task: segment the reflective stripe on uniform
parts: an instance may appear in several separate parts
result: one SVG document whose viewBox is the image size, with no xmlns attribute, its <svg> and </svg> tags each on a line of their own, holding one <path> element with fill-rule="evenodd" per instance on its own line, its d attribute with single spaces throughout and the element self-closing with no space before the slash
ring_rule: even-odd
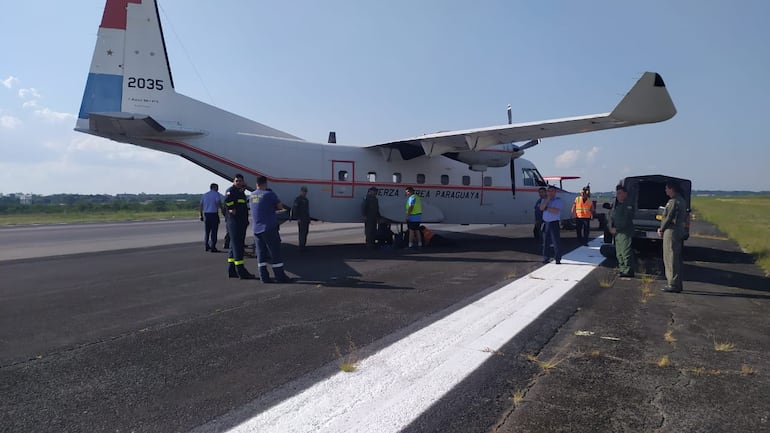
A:
<svg viewBox="0 0 770 433">
<path fill-rule="evenodd" d="M 246 262 L 243 260 L 234 260 L 234 264 L 237 266 L 238 265 L 242 265 Z"/>
<path fill-rule="evenodd" d="M 231 201 L 229 201 L 227 202 L 224 203 L 228 206 L 230 206 L 234 205 L 235 202 Z"/>
<path fill-rule="evenodd" d="M 592 217 L 591 213 L 591 209 L 592 201 L 590 200 L 584 202 L 580 196 L 575 199 L 575 212 L 577 218 L 590 218 Z"/>
<path fill-rule="evenodd" d="M 228 258 L 228 263 L 233 263 L 234 261 L 234 259 L 232 258 Z"/>
</svg>

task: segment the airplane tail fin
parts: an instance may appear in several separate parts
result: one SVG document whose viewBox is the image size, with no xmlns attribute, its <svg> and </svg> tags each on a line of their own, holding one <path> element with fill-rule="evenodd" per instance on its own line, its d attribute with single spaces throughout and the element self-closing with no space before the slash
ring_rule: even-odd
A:
<svg viewBox="0 0 770 433">
<path fill-rule="evenodd" d="M 643 75 L 615 108 L 610 114 L 610 117 L 622 121 L 637 124 L 660 122 L 672 118 L 677 112 L 662 78 L 658 73 L 646 72 Z"/>
<path fill-rule="evenodd" d="M 158 113 L 165 100 L 173 97 L 174 91 L 173 81 L 167 57 L 156 0 L 106 0 L 103 16 L 98 31 L 97 40 L 79 113 L 77 124 L 78 129 L 88 129 L 89 113 L 119 113 L 136 112 L 151 116 Z"/>
<path fill-rule="evenodd" d="M 211 130 L 220 128 L 260 136 L 277 137 L 295 140 L 300 138 L 177 93 L 174 86 L 156 0 L 106 0 L 104 12 L 97 36 L 97 40 L 75 129 L 79 131 L 137 144 L 134 139 L 191 136 L 202 135 Z"/>
</svg>

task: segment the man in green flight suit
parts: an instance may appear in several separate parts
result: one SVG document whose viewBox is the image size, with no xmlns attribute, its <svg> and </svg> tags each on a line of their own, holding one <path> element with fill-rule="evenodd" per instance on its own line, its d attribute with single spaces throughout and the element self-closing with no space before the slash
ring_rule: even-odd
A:
<svg viewBox="0 0 770 433">
<path fill-rule="evenodd" d="M 680 193 L 680 186 L 675 181 L 668 181 L 665 187 L 665 191 L 669 199 L 663 212 L 660 228 L 656 231 L 663 239 L 663 258 L 667 285 L 662 288 L 663 292 L 672 292 L 677 293 L 682 291 L 682 277 L 681 273 L 682 265 L 682 245 L 685 232 L 685 225 L 687 217 L 687 211 L 685 202 Z"/>
<path fill-rule="evenodd" d="M 616 188 L 616 197 L 617 201 L 612 211 L 610 218 L 610 227 L 609 231 L 614 235 L 616 255 L 620 274 L 619 277 L 634 277 L 634 257 L 632 247 L 632 240 L 634 231 L 633 218 L 635 214 L 635 207 L 628 198 L 628 192 L 624 186 L 618 185 Z"/>
</svg>

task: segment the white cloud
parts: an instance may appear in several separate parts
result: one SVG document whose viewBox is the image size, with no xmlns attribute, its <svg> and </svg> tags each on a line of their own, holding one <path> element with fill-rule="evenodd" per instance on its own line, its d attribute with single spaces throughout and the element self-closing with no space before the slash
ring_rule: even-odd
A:
<svg viewBox="0 0 770 433">
<path fill-rule="evenodd" d="M 594 162 L 599 152 L 600 148 L 596 146 L 593 146 L 590 151 L 587 152 L 586 159 L 589 162 Z"/>
<path fill-rule="evenodd" d="M 38 101 L 33 99 L 34 100 L 25 101 L 22 105 L 23 108 L 26 109 L 33 108 L 37 108 L 38 106 Z"/>
<path fill-rule="evenodd" d="M 581 152 L 577 150 L 567 150 L 561 154 L 556 157 L 555 162 L 555 166 L 558 168 L 569 168 L 573 167 L 578 160 L 580 156 Z"/>
<path fill-rule="evenodd" d="M 42 97 L 38 91 L 34 88 L 21 88 L 23 89 L 19 89 L 18 94 L 20 98 L 25 99 L 31 98 L 38 99 L 42 98 Z"/>
<path fill-rule="evenodd" d="M 34 111 L 35 115 L 41 117 L 45 120 L 52 123 L 65 121 L 70 122 L 75 121 L 76 117 L 74 114 L 69 113 L 55 112 L 47 108 L 42 109 Z"/>
<path fill-rule="evenodd" d="M 600 150 L 599 146 L 594 146 L 589 151 L 573 150 L 566 150 L 555 158 L 555 164 L 556 168 L 571 168 L 581 163 L 587 164 L 588 163 L 594 163 L 596 160 Z"/>
<path fill-rule="evenodd" d="M 19 83 L 18 79 L 12 76 L 9 76 L 9 77 L 2 81 L 3 86 L 9 89 L 13 88 L 15 85 Z"/>
<path fill-rule="evenodd" d="M 0 128 L 5 129 L 14 129 L 19 126 L 23 122 L 21 120 L 13 116 L 4 115 L 0 117 Z"/>
</svg>

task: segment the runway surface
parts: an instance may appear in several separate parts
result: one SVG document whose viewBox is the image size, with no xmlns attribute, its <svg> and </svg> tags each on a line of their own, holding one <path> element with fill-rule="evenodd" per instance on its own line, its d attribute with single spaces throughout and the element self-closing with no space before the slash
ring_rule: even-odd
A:
<svg viewBox="0 0 770 433">
<path fill-rule="evenodd" d="M 249 420 L 340 374 L 339 360 L 352 359 L 363 369 L 383 350 L 407 336 L 436 324 L 513 282 L 541 268 L 538 246 L 529 238 L 529 226 L 453 226 L 439 233 L 451 244 L 412 252 L 400 250 L 369 251 L 362 247 L 362 226 L 312 224 L 308 253 L 296 251 L 294 227 L 283 228 L 287 271 L 298 280 L 290 285 L 270 285 L 224 278 L 226 254 L 204 253 L 200 240 L 202 228 L 197 220 L 143 225 L 139 223 L 72 228 L 46 227 L 0 230 L 0 239 L 9 251 L 31 242 L 44 252 L 24 259 L 3 255 L 0 268 L 0 431 L 221 431 L 248 425 Z M 730 241 L 696 237 L 687 265 L 710 277 L 685 283 L 688 298 L 653 297 L 641 307 L 637 300 L 639 280 L 616 281 L 612 291 L 599 287 L 597 269 L 512 339 L 477 352 L 486 357 L 479 367 L 409 421 L 400 431 L 635 431 L 633 425 L 679 425 L 678 431 L 699 431 L 688 427 L 727 420 L 727 409 L 647 404 L 662 401 L 660 385 L 649 390 L 639 385 L 656 383 L 651 374 L 667 375 L 675 370 L 634 369 L 618 373 L 612 359 L 643 358 L 628 348 L 657 350 L 663 331 L 641 319 L 658 311 L 672 318 L 669 324 L 682 343 L 698 340 L 690 334 L 713 323 L 726 331 L 713 337 L 735 342 L 740 348 L 729 356 L 742 359 L 755 373 L 740 374 L 740 361 L 722 376 L 703 374 L 694 380 L 720 387 L 713 399 L 733 413 L 751 409 L 751 417 L 732 417 L 735 431 L 759 431 L 769 412 L 756 404 L 767 392 L 767 337 L 756 329 L 768 329 L 767 277 L 749 276 L 753 265 L 731 251 Z M 613 376 L 602 380 L 616 389 L 634 389 L 616 394 L 596 392 L 596 400 L 586 399 L 585 386 L 598 390 L 602 379 L 583 369 L 591 360 Z M 142 235 L 147 243 L 167 236 L 185 243 L 123 247 L 123 240 L 106 244 L 112 250 L 102 251 L 101 230 L 135 242 Z M 697 388 L 682 367 L 666 390 Z M 533 360 L 556 355 L 560 366 L 545 373 Z M 589 341 L 597 345 L 595 357 L 576 356 Z M 702 350 L 700 363 L 675 359 L 678 365 L 709 366 Z M 730 312 L 717 318 L 714 302 L 719 300 Z M 649 424 L 642 423 L 631 413 L 649 415 Z M 595 340 L 577 336 L 588 327 Z M 575 245 L 573 234 L 564 233 L 566 245 Z M 734 386 L 716 383 L 727 375 Z M 708 226 L 695 226 L 695 234 L 710 230 Z M 585 417 L 594 412 L 610 420 Z M 748 390 L 744 398 L 733 395 L 739 390 Z M 83 249 L 58 247 L 80 243 Z M 342 398 L 334 409 L 350 405 Z M 741 274 L 726 270 L 741 266 Z M 681 343 L 671 354 L 688 347 Z M 305 421 L 297 416 L 295 428 Z"/>
</svg>

